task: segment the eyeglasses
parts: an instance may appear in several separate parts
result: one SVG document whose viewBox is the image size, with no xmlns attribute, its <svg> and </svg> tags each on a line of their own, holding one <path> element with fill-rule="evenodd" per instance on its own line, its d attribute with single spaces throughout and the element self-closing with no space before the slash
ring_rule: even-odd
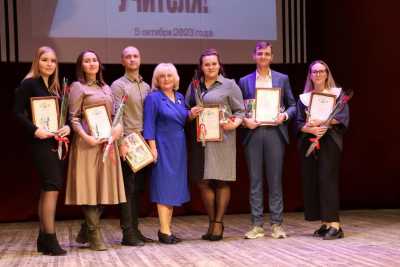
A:
<svg viewBox="0 0 400 267">
<path fill-rule="evenodd" d="M 314 70 L 310 72 L 314 75 L 321 75 L 326 73 L 328 71 L 324 70 Z"/>
</svg>

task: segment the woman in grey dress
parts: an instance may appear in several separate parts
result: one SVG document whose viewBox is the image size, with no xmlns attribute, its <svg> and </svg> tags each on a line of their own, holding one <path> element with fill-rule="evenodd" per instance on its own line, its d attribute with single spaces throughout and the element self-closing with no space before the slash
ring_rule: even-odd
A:
<svg viewBox="0 0 400 267">
<path fill-rule="evenodd" d="M 209 227 L 207 233 L 201 237 L 205 240 L 217 241 L 222 239 L 224 227 L 223 222 L 223 218 L 230 199 L 230 186 L 228 182 L 236 180 L 236 128 L 241 124 L 244 113 L 244 108 L 242 95 L 240 90 L 234 80 L 228 79 L 223 76 L 223 69 L 218 52 L 214 49 L 206 49 L 201 55 L 199 60 L 198 73 L 186 93 L 186 103 L 189 107 L 206 105 L 211 104 L 218 104 L 225 109 L 225 115 L 230 118 L 220 124 L 223 130 L 223 141 L 217 142 L 206 142 L 204 148 L 192 139 L 191 141 L 189 166 L 191 179 L 196 180 L 201 193 L 202 199 L 209 218 Z M 191 113 L 191 118 L 197 117 L 198 113 Z"/>
</svg>

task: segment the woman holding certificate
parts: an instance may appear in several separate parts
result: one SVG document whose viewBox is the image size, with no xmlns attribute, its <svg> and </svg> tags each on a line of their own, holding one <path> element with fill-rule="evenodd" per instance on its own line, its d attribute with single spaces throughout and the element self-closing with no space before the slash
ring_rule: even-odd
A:
<svg viewBox="0 0 400 267">
<path fill-rule="evenodd" d="M 219 54 L 216 49 L 207 49 L 200 55 L 198 70 L 198 76 L 194 79 L 186 93 L 186 104 L 191 107 L 196 106 L 203 106 L 200 116 L 193 112 L 191 117 L 197 117 L 197 140 L 201 142 L 204 147 L 204 152 L 200 148 L 201 156 L 195 155 L 198 153 L 190 153 L 193 158 L 188 161 L 193 165 L 189 167 L 197 173 L 191 173 L 191 179 L 197 180 L 202 197 L 203 202 L 209 218 L 209 225 L 207 233 L 202 236 L 203 240 L 217 241 L 222 239 L 224 230 L 223 217 L 230 200 L 230 187 L 229 182 L 236 180 L 236 133 L 235 129 L 241 124 L 244 113 L 244 106 L 241 92 L 234 80 L 228 79 L 223 76 L 223 69 Z M 215 105 L 219 108 L 216 113 L 218 118 L 213 117 Z M 216 133 L 217 135 L 209 137 L 212 133 Z M 219 120 L 218 114 L 221 114 L 221 120 Z"/>
<path fill-rule="evenodd" d="M 107 250 L 100 232 L 100 218 L 102 211 L 102 205 L 126 202 L 121 165 L 116 146 L 112 147 L 110 155 L 105 161 L 103 157 L 105 152 L 104 146 L 107 141 L 112 141 L 119 138 L 123 129 L 119 123 L 111 129 L 110 116 L 113 109 L 113 101 L 111 89 L 105 84 L 102 74 L 102 64 L 97 54 L 91 50 L 85 50 L 78 56 L 76 68 L 77 81 L 72 83 L 70 91 L 69 113 L 72 127 L 75 133 L 71 147 L 67 177 L 66 204 L 71 205 L 81 205 L 85 216 L 85 220 L 76 239 L 78 243 L 89 243 L 91 250 Z"/>
<path fill-rule="evenodd" d="M 63 137 L 69 135 L 70 131 L 69 126 L 64 126 L 58 130 L 58 109 L 60 90 L 60 86 L 58 78 L 58 67 L 56 54 L 52 48 L 48 47 L 40 47 L 36 53 L 30 70 L 15 92 L 15 102 L 14 111 L 19 121 L 22 125 L 29 136 L 32 147 L 33 161 L 35 167 L 42 180 L 41 191 L 38 209 L 38 213 L 40 224 L 39 235 L 37 241 L 37 248 L 39 252 L 50 255 L 65 255 L 66 251 L 60 247 L 55 232 L 55 214 L 58 195 L 63 186 L 64 169 L 63 162 L 58 158 L 57 153 L 53 151 L 57 146 L 57 142 L 54 137 Z M 45 113 L 33 108 L 40 100 L 46 111 Z"/>
<path fill-rule="evenodd" d="M 301 94 L 297 105 L 298 111 L 296 122 L 298 132 L 303 183 L 305 214 L 305 219 L 310 221 L 321 220 L 321 227 L 314 232 L 314 236 L 321 237 L 325 240 L 329 240 L 343 238 L 344 234 L 339 222 L 339 195 L 338 188 L 341 153 L 343 145 L 343 135 L 348 126 L 349 120 L 349 111 L 345 99 L 346 97 L 340 88 L 337 88 L 334 80 L 327 64 L 321 60 L 317 60 L 310 64 L 303 94 Z"/>
<path fill-rule="evenodd" d="M 152 81 L 152 87 L 154 91 L 147 96 L 144 103 L 144 137 L 148 142 L 155 160 L 151 173 L 150 192 L 151 201 L 157 203 L 157 208 L 159 217 L 160 227 L 158 234 L 159 241 L 164 244 L 176 244 L 182 240 L 175 236 L 171 231 L 171 225 L 173 210 L 173 206 L 180 206 L 184 203 L 190 200 L 187 177 L 187 157 L 184 127 L 188 117 L 188 110 L 186 109 L 183 95 L 177 92 L 179 84 L 179 77 L 176 69 L 174 65 L 170 63 L 160 63 L 154 70 Z"/>
</svg>

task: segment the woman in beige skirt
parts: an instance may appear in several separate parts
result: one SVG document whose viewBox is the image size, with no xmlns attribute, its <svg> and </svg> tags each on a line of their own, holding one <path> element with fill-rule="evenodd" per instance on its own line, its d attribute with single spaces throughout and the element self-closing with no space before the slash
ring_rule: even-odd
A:
<svg viewBox="0 0 400 267">
<path fill-rule="evenodd" d="M 110 115 L 113 109 L 112 93 L 108 85 L 105 84 L 102 75 L 102 65 L 98 56 L 93 50 L 86 50 L 81 52 L 77 60 L 76 71 L 77 81 L 71 84 L 69 104 L 69 113 L 72 127 L 75 133 L 71 147 L 67 179 L 66 196 L 66 205 L 82 205 L 83 211 L 85 216 L 85 220 L 76 239 L 77 243 L 84 243 L 89 242 L 91 250 L 106 250 L 106 247 L 101 236 L 99 223 L 102 210 L 102 205 L 111 204 L 118 204 L 122 202 L 126 202 L 121 165 L 116 146 L 112 147 L 110 155 L 104 163 L 102 159 L 105 145 L 108 139 L 96 139 L 90 132 L 87 121 L 84 115 L 84 108 L 90 106 L 98 104 L 104 104 Z M 112 129 L 112 137 L 114 141 L 121 135 L 122 129 L 121 123 Z"/>
</svg>

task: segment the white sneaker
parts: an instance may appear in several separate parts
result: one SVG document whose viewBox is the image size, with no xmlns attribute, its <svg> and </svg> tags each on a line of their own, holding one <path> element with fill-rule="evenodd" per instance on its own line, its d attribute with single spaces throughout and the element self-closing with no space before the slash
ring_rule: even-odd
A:
<svg viewBox="0 0 400 267">
<path fill-rule="evenodd" d="M 272 231 L 271 235 L 272 237 L 272 238 L 276 239 L 280 239 L 287 238 L 287 236 L 284 230 L 281 225 L 277 224 L 273 224 L 271 229 Z"/>
<path fill-rule="evenodd" d="M 262 237 L 264 237 L 265 233 L 263 228 L 259 226 L 254 226 L 252 229 L 245 234 L 245 238 L 248 239 L 254 239 Z"/>
</svg>

